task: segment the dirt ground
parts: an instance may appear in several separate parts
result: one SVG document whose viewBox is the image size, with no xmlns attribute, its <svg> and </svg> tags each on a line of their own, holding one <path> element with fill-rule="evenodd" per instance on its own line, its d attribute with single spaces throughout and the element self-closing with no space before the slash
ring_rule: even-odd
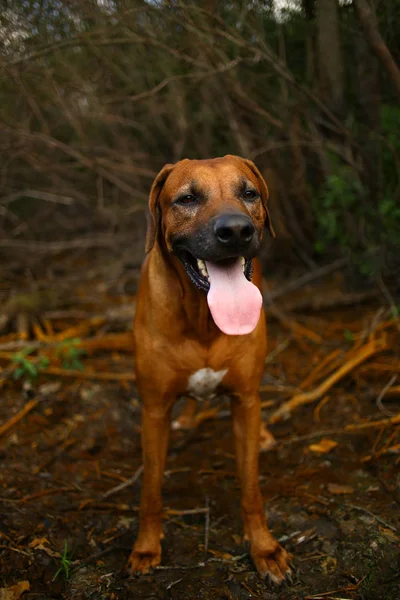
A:
<svg viewBox="0 0 400 600">
<path fill-rule="evenodd" d="M 274 534 L 294 557 L 294 583 L 280 588 L 258 579 L 243 541 L 228 403 L 219 399 L 215 416 L 201 422 L 195 430 L 172 432 L 163 491 L 165 512 L 162 566 L 146 576 L 128 578 L 123 569 L 137 531 L 140 490 L 140 405 L 134 383 L 129 336 L 138 272 L 127 265 L 92 266 L 90 258 L 81 256 L 72 276 L 59 261 L 51 276 L 43 275 L 40 286 L 61 290 L 64 303 L 32 309 L 11 309 L 0 333 L 0 460 L 0 599 L 25 599 L 193 600 L 308 599 L 398 600 L 400 596 L 400 451 L 399 387 L 394 377 L 399 370 L 399 326 L 382 299 L 317 311 L 288 311 L 289 301 L 333 294 L 327 282 L 305 287 L 276 304 L 269 316 L 269 348 L 262 391 L 265 420 L 269 420 L 278 444 L 260 456 L 260 477 L 268 522 Z M 9 306 L 10 291 L 23 288 L 26 274 L 10 271 L 1 288 L 3 306 Z M 317 390 L 307 403 L 281 414 L 276 409 L 299 393 Z M 14 381 L 15 368 L 25 365 L 15 354 L 28 347 L 33 350 L 24 357 L 36 365 L 36 377 L 25 372 Z"/>
</svg>

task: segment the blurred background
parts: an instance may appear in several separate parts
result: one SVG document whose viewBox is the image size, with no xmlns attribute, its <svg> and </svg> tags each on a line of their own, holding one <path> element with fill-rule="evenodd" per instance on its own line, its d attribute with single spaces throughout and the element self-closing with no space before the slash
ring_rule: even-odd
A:
<svg viewBox="0 0 400 600">
<path fill-rule="evenodd" d="M 264 259 L 269 272 L 275 269 L 288 276 L 293 268 L 315 269 L 317 265 L 343 258 L 351 259 L 353 284 L 397 273 L 400 236 L 400 71 L 397 65 L 400 49 L 398 0 L 274 0 L 242 2 L 207 0 L 200 2 L 113 0 L 4 0 L 0 21 L 0 165 L 0 251 L 5 254 L 22 252 L 25 260 L 57 251 L 129 246 L 132 260 L 142 262 L 146 199 L 153 178 L 164 163 L 186 158 L 203 158 L 235 153 L 254 160 L 263 173 L 271 190 L 271 211 L 278 237 Z"/>
<path fill-rule="evenodd" d="M 162 0 L 1 0 L 0 19 L 0 597 L 132 600 L 205 600 L 265 598 L 272 600 L 327 599 L 379 600 L 400 599 L 400 411 L 400 0 Z M 277 239 L 265 235 L 263 292 L 268 323 L 268 351 L 261 391 L 263 417 L 277 440 L 275 447 L 260 455 L 260 481 L 269 524 L 278 540 L 295 556 L 295 583 L 283 591 L 257 578 L 242 537 L 230 412 L 224 398 L 196 414 L 194 430 L 173 429 L 163 492 L 166 505 L 163 568 L 141 579 L 126 579 L 123 569 L 137 530 L 141 468 L 140 407 L 133 365 L 132 322 L 145 237 L 147 197 L 153 179 L 163 165 L 184 158 L 210 158 L 230 153 L 254 160 L 270 187 L 270 209 Z"/>
</svg>

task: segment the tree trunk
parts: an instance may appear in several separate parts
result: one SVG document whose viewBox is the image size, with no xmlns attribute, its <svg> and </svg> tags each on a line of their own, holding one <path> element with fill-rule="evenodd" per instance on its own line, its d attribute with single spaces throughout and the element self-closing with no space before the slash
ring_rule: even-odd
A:
<svg viewBox="0 0 400 600">
<path fill-rule="evenodd" d="M 364 176 L 368 182 L 368 187 L 371 191 L 371 196 L 375 197 L 380 193 L 382 180 L 381 167 L 380 115 L 381 100 L 380 87 L 380 64 L 362 32 L 355 34 L 355 52 L 357 75 L 357 100 L 363 114 L 363 120 L 364 126 L 360 145 L 363 150 L 363 156 L 365 164 L 365 172 Z"/>
<path fill-rule="evenodd" d="M 340 40 L 338 6 L 338 0 L 319 0 L 318 4 L 317 17 L 318 56 L 319 68 L 320 94 L 324 102 L 335 115 L 342 116 L 344 113 L 344 78 L 342 54 Z"/>
<path fill-rule="evenodd" d="M 358 16 L 363 28 L 368 41 L 371 47 L 390 77 L 396 92 L 397 97 L 400 103 L 400 71 L 390 51 L 384 41 L 379 31 L 376 16 L 372 6 L 370 6 L 367 0 L 354 0 L 354 2 Z"/>
</svg>

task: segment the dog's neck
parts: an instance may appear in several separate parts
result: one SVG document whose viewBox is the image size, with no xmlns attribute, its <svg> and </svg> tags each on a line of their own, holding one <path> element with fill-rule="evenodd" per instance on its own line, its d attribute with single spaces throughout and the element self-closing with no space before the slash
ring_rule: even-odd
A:
<svg viewBox="0 0 400 600">
<path fill-rule="evenodd" d="M 208 343 L 217 337 L 222 334 L 214 322 L 209 309 L 207 301 L 207 293 L 197 288 L 190 279 L 178 257 L 168 251 L 164 244 L 156 243 L 151 252 L 153 256 L 153 260 L 162 265 L 162 270 L 168 277 L 167 279 L 170 293 L 175 289 L 179 294 L 179 298 L 176 298 L 176 310 L 183 311 L 185 322 L 184 327 L 192 331 L 196 338 L 205 343 Z"/>
</svg>

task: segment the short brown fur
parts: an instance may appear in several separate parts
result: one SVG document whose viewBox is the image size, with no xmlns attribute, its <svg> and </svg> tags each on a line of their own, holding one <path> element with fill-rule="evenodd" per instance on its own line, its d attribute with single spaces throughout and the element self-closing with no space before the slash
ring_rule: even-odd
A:
<svg viewBox="0 0 400 600">
<path fill-rule="evenodd" d="M 142 403 L 142 437 L 144 468 L 140 515 L 140 530 L 128 563 L 127 571 L 145 573 L 161 561 L 162 515 L 161 485 L 167 451 L 172 407 L 177 398 L 187 395 L 188 378 L 194 373 L 206 367 L 218 371 L 228 369 L 221 390 L 231 395 L 231 404 L 245 537 L 250 542 L 250 553 L 259 574 L 279 583 L 290 573 L 288 555 L 267 529 L 258 479 L 258 463 L 261 417 L 259 387 L 263 375 L 266 350 L 266 328 L 264 312 L 252 334 L 241 336 L 226 336 L 216 326 L 209 311 L 206 294 L 193 285 L 178 257 L 172 253 L 171 238 L 176 231 L 190 232 L 223 210 L 233 209 L 249 214 L 260 236 L 265 224 L 274 235 L 267 208 L 268 190 L 262 176 L 251 161 L 228 155 L 222 158 L 198 161 L 184 160 L 174 165 L 166 165 L 153 183 L 149 201 L 149 224 L 146 241 L 147 257 L 142 268 L 134 327 L 137 384 Z M 207 200 L 189 220 L 182 211 L 175 210 L 172 203 L 177 194 L 194 181 L 206 191 Z M 261 201 L 250 208 L 239 203 L 230 192 L 241 176 L 247 178 L 260 192 Z M 253 283 L 260 287 L 261 273 L 258 261 L 254 260 Z"/>
</svg>

